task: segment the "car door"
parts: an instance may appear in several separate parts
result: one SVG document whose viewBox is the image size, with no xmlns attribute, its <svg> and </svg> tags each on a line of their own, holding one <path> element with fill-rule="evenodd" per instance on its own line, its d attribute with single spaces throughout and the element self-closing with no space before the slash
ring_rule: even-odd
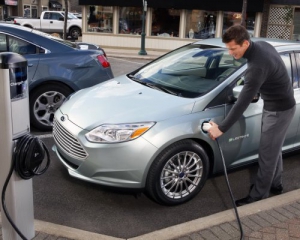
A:
<svg viewBox="0 0 300 240">
<path fill-rule="evenodd" d="M 295 62 L 296 66 L 295 71 L 297 74 L 297 76 L 295 73 L 294 82 L 293 80 L 294 94 L 297 106 L 295 116 L 299 116 L 298 117 L 299 120 L 300 112 L 300 85 L 299 81 L 300 75 L 300 50 L 299 52 L 295 52 Z M 295 147 L 298 148 L 300 147 L 300 127 L 298 124 L 298 128 L 295 143 Z"/>
<path fill-rule="evenodd" d="M 254 160 L 258 159 L 258 150 L 260 141 L 261 129 L 261 122 L 263 106 L 263 101 L 260 97 L 258 101 L 251 103 L 242 116 L 226 133 L 224 133 L 220 139 L 220 144 L 222 148 L 228 167 L 232 167 Z M 296 114 L 292 121 L 287 133 L 283 148 L 283 151 L 294 147 L 296 133 L 295 129 L 298 129 L 298 118 Z M 295 69 L 293 64 L 295 64 L 293 53 L 286 52 L 280 54 L 287 68 L 291 81 L 292 85 L 295 74 Z M 243 74 L 236 78 L 228 92 L 229 98 L 232 94 L 233 88 L 239 85 L 243 85 Z M 224 111 L 226 116 L 227 115 L 235 103 L 226 103 Z"/>
<path fill-rule="evenodd" d="M 62 30 L 64 26 L 64 21 L 59 19 L 62 19 L 63 17 L 60 13 L 52 12 L 54 13 L 50 13 L 50 17 L 49 32 L 62 32 Z"/>
<path fill-rule="evenodd" d="M 17 38 L 13 36 L 7 35 L 4 40 L 8 42 L 8 47 L 7 51 L 16 53 L 21 55 L 25 57 L 28 62 L 28 75 L 27 73 L 29 83 L 34 77 L 39 64 L 40 57 L 39 54 L 40 48 L 35 45 L 28 42 L 24 40 Z"/>
</svg>

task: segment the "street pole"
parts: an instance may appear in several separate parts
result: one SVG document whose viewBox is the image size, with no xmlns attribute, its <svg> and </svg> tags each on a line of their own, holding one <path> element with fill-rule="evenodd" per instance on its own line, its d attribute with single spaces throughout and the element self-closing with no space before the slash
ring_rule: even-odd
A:
<svg viewBox="0 0 300 240">
<path fill-rule="evenodd" d="M 143 0 L 143 8 L 142 21 L 142 25 L 141 42 L 141 48 L 138 54 L 141 55 L 147 55 L 147 53 L 145 49 L 145 34 L 146 36 L 145 31 L 145 17 L 147 9 L 147 1 L 145 0 Z"/>
</svg>

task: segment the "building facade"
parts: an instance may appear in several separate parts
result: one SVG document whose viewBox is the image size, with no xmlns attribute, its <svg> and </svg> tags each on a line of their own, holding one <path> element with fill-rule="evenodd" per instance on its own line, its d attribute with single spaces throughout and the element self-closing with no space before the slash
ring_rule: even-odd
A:
<svg viewBox="0 0 300 240">
<path fill-rule="evenodd" d="M 12 16 L 19 16 L 26 17 L 35 18 L 39 17 L 41 12 L 43 11 L 50 10 L 63 10 L 64 8 L 64 0 L 56 0 L 58 1 L 52 0 L 0 0 L 0 20 L 5 20 L 7 17 Z"/>
<path fill-rule="evenodd" d="M 82 12 L 83 28 L 82 41 L 91 42 L 106 47 L 138 49 L 141 44 L 141 33 L 144 31 L 146 35 L 145 43 L 146 49 L 164 50 L 170 50 L 188 43 L 202 39 L 217 37 L 221 37 L 224 31 L 231 25 L 241 23 L 243 4 L 244 0 L 229 0 L 225 1 L 217 0 L 175 0 L 169 1 L 147 0 L 68 0 L 69 11 L 78 12 Z M 255 37 L 264 37 L 300 40 L 300 0 L 248 0 L 246 18 L 244 23 L 250 34 Z M 0 0 L 0 20 L 4 19 L 8 16 L 15 16 L 38 17 L 43 10 L 64 10 L 64 0 Z"/>
</svg>

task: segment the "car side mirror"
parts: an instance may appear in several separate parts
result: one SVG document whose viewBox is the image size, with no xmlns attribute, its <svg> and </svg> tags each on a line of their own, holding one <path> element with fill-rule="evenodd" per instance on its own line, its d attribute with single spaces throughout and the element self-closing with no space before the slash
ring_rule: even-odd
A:
<svg viewBox="0 0 300 240">
<path fill-rule="evenodd" d="M 59 20 L 60 21 L 64 21 L 64 17 L 59 17 L 58 21 Z"/>
<path fill-rule="evenodd" d="M 241 85 L 239 86 L 237 86 L 233 88 L 233 94 L 232 99 L 234 99 L 236 101 L 238 98 L 243 88 L 243 86 Z M 254 97 L 252 101 L 251 102 L 251 103 L 255 103 L 259 101 L 260 97 L 260 93 L 257 93 Z"/>
</svg>

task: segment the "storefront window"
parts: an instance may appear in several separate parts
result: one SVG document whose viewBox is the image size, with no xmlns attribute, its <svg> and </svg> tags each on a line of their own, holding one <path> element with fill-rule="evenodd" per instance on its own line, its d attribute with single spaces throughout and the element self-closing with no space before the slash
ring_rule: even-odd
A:
<svg viewBox="0 0 300 240">
<path fill-rule="evenodd" d="M 89 13 L 88 14 L 88 28 L 87 28 L 89 32 L 99 32 L 112 33 L 113 25 L 113 7 L 109 6 L 89 6 L 88 9 Z"/>
<path fill-rule="evenodd" d="M 23 8 L 24 9 L 23 12 L 23 16 L 26 17 L 30 18 L 31 16 L 31 6 L 29 5 L 24 5 Z"/>
<path fill-rule="evenodd" d="M 0 20 L 3 20 L 3 10 L 1 5 L 0 8 Z"/>
<path fill-rule="evenodd" d="M 233 25 L 237 24 L 241 24 L 242 13 L 238 12 L 224 12 L 223 25 L 223 32 L 228 28 Z M 253 37 L 254 31 L 255 17 L 255 13 L 247 12 L 246 17 L 246 27 L 251 37 Z"/>
<path fill-rule="evenodd" d="M 32 6 L 32 18 L 38 18 L 37 7 L 36 5 L 32 5 L 31 8 Z"/>
<path fill-rule="evenodd" d="M 178 37 L 179 35 L 179 30 L 180 14 L 180 10 L 176 9 L 172 9 L 154 8 L 152 14 L 152 25 L 151 34 L 152 36 L 171 37 Z"/>
<path fill-rule="evenodd" d="M 143 14 L 142 7 L 120 7 L 119 12 L 119 33 L 122 34 L 141 34 L 142 30 L 142 20 Z"/>
<path fill-rule="evenodd" d="M 295 8 L 294 15 L 293 23 L 294 25 L 294 29 L 292 37 L 292 40 L 299 41 L 300 41 L 300 8 Z"/>
<path fill-rule="evenodd" d="M 211 11 L 199 10 L 188 10 L 187 13 L 185 35 L 186 38 L 205 39 L 210 38 L 214 38 L 215 36 L 216 20 L 216 12 Z"/>
</svg>

